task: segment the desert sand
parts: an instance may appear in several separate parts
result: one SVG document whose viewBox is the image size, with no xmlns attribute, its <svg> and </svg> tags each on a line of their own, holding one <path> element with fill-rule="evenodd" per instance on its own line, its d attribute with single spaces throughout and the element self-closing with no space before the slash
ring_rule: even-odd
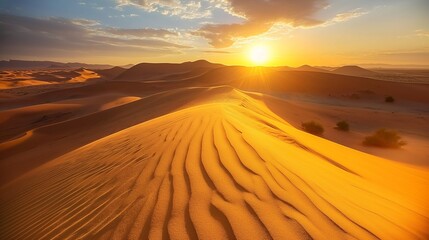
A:
<svg viewBox="0 0 429 240">
<path fill-rule="evenodd" d="M 165 65 L 143 73 L 138 68 L 149 69 L 146 63 L 127 70 L 119 69 L 96 71 L 81 69 L 79 75 L 63 79 L 66 83 L 54 84 L 58 88 L 18 87 L 9 84 L 0 93 L 8 96 L 0 99 L 1 211 L 0 239 L 429 239 L 429 169 L 428 165 L 429 133 L 427 128 L 429 95 L 428 86 L 317 72 L 219 66 L 200 61 L 195 63 Z M 370 132 L 383 126 L 399 130 L 409 144 L 400 149 L 377 149 L 361 146 L 361 139 Z M 300 130 L 300 123 L 309 120 L 318 120 L 328 129 L 323 136 L 315 136 Z M 341 133 L 333 129 L 336 120 L 347 119 L 352 125 L 351 133 Z M 387 105 L 382 101 L 387 93 L 397 97 L 396 105 Z"/>
</svg>

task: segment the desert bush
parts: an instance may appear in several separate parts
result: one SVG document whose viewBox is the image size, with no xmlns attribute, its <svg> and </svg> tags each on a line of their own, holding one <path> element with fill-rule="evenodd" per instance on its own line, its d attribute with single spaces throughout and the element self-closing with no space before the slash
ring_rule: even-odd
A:
<svg viewBox="0 0 429 240">
<path fill-rule="evenodd" d="M 390 103 L 396 102 L 395 101 L 395 100 L 392 96 L 388 96 L 385 98 L 385 102 Z"/>
<path fill-rule="evenodd" d="M 301 124 L 303 130 L 309 133 L 316 135 L 321 135 L 324 131 L 324 129 L 322 125 L 316 122 L 312 121 L 308 122 L 306 122 Z"/>
<path fill-rule="evenodd" d="M 378 129 L 373 135 L 369 136 L 366 137 L 363 142 L 364 145 L 371 146 L 387 148 L 399 148 L 402 146 L 406 145 L 406 142 L 401 140 L 402 137 L 396 132 L 392 130 L 382 129 Z"/>
<path fill-rule="evenodd" d="M 349 131 L 350 128 L 348 122 L 347 122 L 343 120 L 344 121 L 341 121 L 337 122 L 336 127 L 337 130 L 344 131 Z"/>
</svg>

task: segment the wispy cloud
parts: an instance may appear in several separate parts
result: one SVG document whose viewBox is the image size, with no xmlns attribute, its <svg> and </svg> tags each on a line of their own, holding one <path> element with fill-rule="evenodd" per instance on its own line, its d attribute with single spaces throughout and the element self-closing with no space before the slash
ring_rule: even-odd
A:
<svg viewBox="0 0 429 240">
<path fill-rule="evenodd" d="M 70 21 L 70 22 L 77 25 L 86 26 L 95 26 L 101 24 L 98 21 L 86 19 L 73 19 L 71 20 Z"/>
<path fill-rule="evenodd" d="M 334 18 L 326 22 L 325 25 L 329 25 L 335 23 L 348 21 L 352 19 L 360 17 L 369 13 L 368 11 L 364 11 L 363 9 L 359 8 L 353 10 L 337 14 Z"/>
<path fill-rule="evenodd" d="M 183 19 L 193 19 L 206 18 L 211 16 L 212 12 L 207 7 L 203 7 L 202 4 L 203 1 L 196 1 L 166 0 L 117 0 L 118 5 L 119 7 L 129 5 L 138 7 L 148 12 L 158 12 L 164 15 L 171 16 L 177 16 Z"/>
<path fill-rule="evenodd" d="M 132 29 L 112 28 L 105 28 L 101 30 L 115 35 L 124 36 L 145 37 L 159 37 L 176 36 L 179 34 L 177 33 L 169 30 L 163 29 L 141 28 L 143 29 Z"/>
<path fill-rule="evenodd" d="M 422 37 L 429 37 L 429 30 L 424 30 L 420 29 L 415 31 L 417 36 Z"/>
</svg>

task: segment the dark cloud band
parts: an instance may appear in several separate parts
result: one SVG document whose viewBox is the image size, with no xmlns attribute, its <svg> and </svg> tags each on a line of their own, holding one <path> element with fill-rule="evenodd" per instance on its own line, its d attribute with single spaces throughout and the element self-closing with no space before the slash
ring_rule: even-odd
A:
<svg viewBox="0 0 429 240">
<path fill-rule="evenodd" d="M 58 57 L 59 55 L 68 56 L 79 54 L 115 55 L 116 54 L 134 56 L 141 54 L 155 56 L 163 55 L 171 53 L 179 53 L 180 49 L 189 48 L 189 47 L 167 41 L 164 37 L 176 34 L 167 30 L 159 29 L 132 29 L 102 28 L 94 21 L 82 19 L 49 18 L 43 19 L 4 14 L 0 14 L 0 57 L 4 59 L 18 57 L 22 58 L 38 56 L 39 57 Z"/>
</svg>

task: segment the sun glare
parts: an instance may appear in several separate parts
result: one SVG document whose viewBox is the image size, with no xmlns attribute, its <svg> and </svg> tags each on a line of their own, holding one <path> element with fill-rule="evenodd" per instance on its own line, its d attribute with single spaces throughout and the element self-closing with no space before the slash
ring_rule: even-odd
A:
<svg viewBox="0 0 429 240">
<path fill-rule="evenodd" d="M 265 46 L 258 45 L 251 48 L 250 51 L 249 56 L 252 63 L 258 66 L 264 65 L 268 62 L 269 58 L 269 51 L 267 47 Z"/>
</svg>

